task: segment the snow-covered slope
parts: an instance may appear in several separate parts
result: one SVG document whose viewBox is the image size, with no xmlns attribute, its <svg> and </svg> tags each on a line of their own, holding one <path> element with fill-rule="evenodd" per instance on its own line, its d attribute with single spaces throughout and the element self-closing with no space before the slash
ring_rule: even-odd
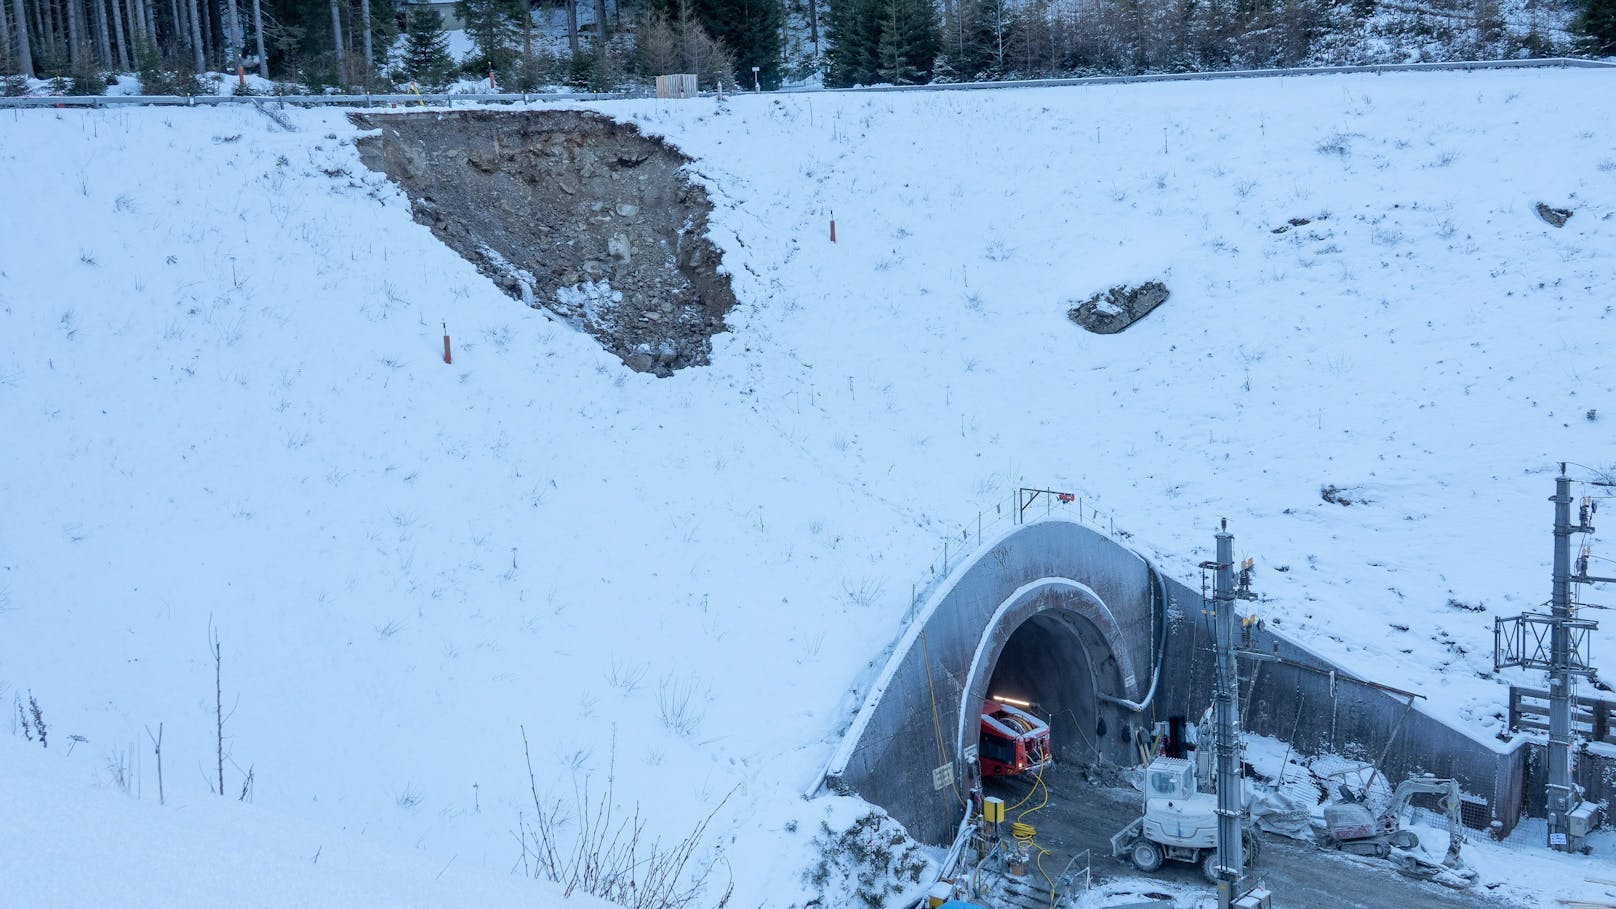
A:
<svg viewBox="0 0 1616 909">
<path fill-rule="evenodd" d="M 152 907 L 165 906 L 296 907 L 340 909 L 463 906 L 507 907 L 549 905 L 574 909 L 609 909 L 610 904 L 578 895 L 565 900 L 553 885 L 535 883 L 488 871 L 465 872 L 457 864 L 384 847 L 351 833 L 339 833 L 279 811 L 218 800 L 187 786 L 160 807 L 154 791 L 138 802 L 116 787 L 98 788 L 88 773 L 97 767 L 80 752 L 66 757 L 0 737 L 0 796 L 10 843 L 0 854 L 0 877 L 6 881 L 6 905 L 80 909 L 110 906 Z"/>
<path fill-rule="evenodd" d="M 593 105 L 679 143 L 720 206 L 712 220 L 742 302 L 707 367 L 660 380 L 629 372 L 587 338 L 507 299 L 411 220 L 400 194 L 357 162 L 353 128 L 336 112 L 295 113 L 291 134 L 250 109 L 5 112 L 0 129 L 0 413 L 9 441 L 0 457 L 0 682 L 37 698 L 58 742 L 83 734 L 72 759 L 94 772 L 161 720 L 170 790 L 204 795 L 214 773 L 212 623 L 222 642 L 228 791 L 252 772 L 254 803 L 502 874 L 521 862 L 511 831 L 531 809 L 519 727 L 526 727 L 542 797 L 571 803 L 574 783 L 611 777 L 625 807 L 642 802 L 654 833 L 677 839 L 727 796 L 704 851 L 744 905 L 791 902 L 827 805 L 800 802 L 943 542 L 1026 484 L 1079 491 L 1170 570 L 1189 578 L 1220 515 L 1259 560 L 1269 620 L 1364 674 L 1428 693 L 1435 710 L 1491 733 L 1504 691 L 1490 676 L 1490 618 L 1545 599 L 1551 465 L 1560 458 L 1611 468 L 1616 376 L 1609 363 L 1616 187 L 1616 72 L 1543 72 L 1344 77 L 949 94 L 815 95 Z M 1064 319 L 1073 302 L 1121 281 L 1163 278 L 1173 298 L 1123 335 L 1091 336 Z M 1559 231 L 1533 215 L 1538 200 L 1577 211 Z M 439 360 L 443 320 L 456 346 L 453 367 Z M 1356 504 L 1322 501 L 1333 484 Z"/>
</svg>

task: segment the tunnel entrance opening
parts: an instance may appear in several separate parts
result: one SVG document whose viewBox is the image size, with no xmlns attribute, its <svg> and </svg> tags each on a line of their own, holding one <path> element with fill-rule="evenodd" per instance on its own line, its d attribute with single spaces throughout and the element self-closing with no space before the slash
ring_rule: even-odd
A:
<svg viewBox="0 0 1616 909">
<path fill-rule="evenodd" d="M 1100 758 L 1099 739 L 1096 733 L 1099 716 L 1093 664 L 1072 617 L 1055 612 L 1042 612 L 1024 621 L 1008 638 L 993 668 L 987 688 L 988 696 L 1028 710 L 1049 724 L 1052 749 L 1057 764 L 1092 763 Z M 984 754 L 996 746 L 992 736 L 980 736 L 979 747 Z"/>
</svg>

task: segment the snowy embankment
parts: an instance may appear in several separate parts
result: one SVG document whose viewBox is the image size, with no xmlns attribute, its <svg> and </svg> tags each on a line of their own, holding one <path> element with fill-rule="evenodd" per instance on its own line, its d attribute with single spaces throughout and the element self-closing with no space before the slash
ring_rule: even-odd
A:
<svg viewBox="0 0 1616 909">
<path fill-rule="evenodd" d="M 643 808 L 654 833 L 676 840 L 725 798 L 701 856 L 744 905 L 795 901 L 821 819 L 849 808 L 798 799 L 849 717 L 941 541 L 1025 484 L 1082 492 L 1170 572 L 1191 579 L 1221 515 L 1258 562 L 1268 621 L 1364 675 L 1428 694 L 1432 710 L 1487 736 L 1498 728 L 1505 689 L 1490 674 L 1490 619 L 1547 597 L 1549 472 L 1560 458 L 1611 468 L 1616 317 L 1602 295 L 1616 272 L 1616 83 L 1602 71 L 1321 78 L 949 94 L 815 95 L 590 105 L 672 138 L 713 193 L 715 234 L 742 301 L 709 366 L 660 380 L 629 372 L 587 337 L 507 299 L 411 220 L 401 195 L 356 160 L 353 128 L 335 111 L 297 112 L 289 134 L 253 110 L 6 111 L 0 121 L 0 413 L 12 442 L 0 456 L 0 683 L 38 699 L 57 736 L 84 735 L 71 760 L 97 774 L 161 720 L 169 789 L 203 797 L 214 774 L 212 623 L 222 639 L 227 791 L 236 797 L 250 770 L 255 804 L 414 849 L 466 872 L 508 872 L 522 857 L 510 833 L 531 809 L 519 727 L 526 726 L 542 798 L 568 803 L 583 779 Z M 1117 282 L 1164 279 L 1173 297 L 1125 334 L 1093 337 L 1064 319 L 1068 306 Z M 1537 200 L 1576 210 L 1558 231 L 1533 215 Z M 454 366 L 440 362 L 443 319 L 454 341 Z"/>
<path fill-rule="evenodd" d="M 0 878 L 6 881 L 6 905 L 79 909 L 111 906 L 174 907 L 302 907 L 308 909 L 401 909 L 405 907 L 558 905 L 571 909 L 610 909 L 610 904 L 580 896 L 563 901 L 554 888 L 487 871 L 464 872 L 456 863 L 382 845 L 271 809 L 217 800 L 191 786 L 176 786 L 163 807 L 152 790 L 135 801 L 132 774 L 129 793 L 91 777 L 102 768 L 81 751 L 70 756 L 32 750 L 22 739 L 0 738 L 0 804 L 5 804 L 5 823 L 13 838 L 10 849 L 0 850 Z"/>
</svg>

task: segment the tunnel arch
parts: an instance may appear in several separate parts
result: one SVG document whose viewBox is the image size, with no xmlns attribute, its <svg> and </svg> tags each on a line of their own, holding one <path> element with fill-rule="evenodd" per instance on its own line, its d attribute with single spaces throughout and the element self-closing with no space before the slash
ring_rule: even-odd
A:
<svg viewBox="0 0 1616 909">
<path fill-rule="evenodd" d="M 853 693 L 864 700 L 812 789 L 857 795 L 884 808 L 920 840 L 940 845 L 953 838 L 967 788 L 975 782 L 975 768 L 967 758 L 979 738 L 981 705 L 1009 647 L 1012 661 L 1021 650 L 1046 653 L 1082 682 L 1063 694 L 1077 718 L 1054 736 L 1096 731 L 1086 720 L 1096 696 L 1109 733 L 1099 744 L 1104 761 L 1130 761 L 1131 735 L 1153 690 L 1169 605 L 1148 559 L 1102 531 L 1073 520 L 1054 518 L 1020 524 L 986 541 L 940 577 L 891 647 L 887 661 L 864 690 Z"/>
<path fill-rule="evenodd" d="M 1101 695 L 1138 701 L 1140 684 L 1124 629 L 1102 599 L 1088 585 L 1066 578 L 1043 578 L 1020 587 L 1001 603 L 983 631 L 962 688 L 955 754 L 964 754 L 980 740 L 980 706 L 994 691 L 994 681 L 1023 686 L 1022 695 L 1040 705 L 1051 724 L 1051 738 L 1057 760 L 1076 753 L 1085 762 L 1112 756 L 1096 727 L 1099 719 L 1109 714 Z"/>
</svg>

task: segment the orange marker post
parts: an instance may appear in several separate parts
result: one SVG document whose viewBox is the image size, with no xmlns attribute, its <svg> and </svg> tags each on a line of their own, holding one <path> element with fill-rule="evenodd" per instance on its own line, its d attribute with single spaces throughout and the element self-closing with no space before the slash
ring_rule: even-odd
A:
<svg viewBox="0 0 1616 909">
<path fill-rule="evenodd" d="M 443 361 L 447 364 L 452 364 L 451 346 L 450 337 L 447 330 L 445 321 L 443 329 Z"/>
<path fill-rule="evenodd" d="M 244 69 L 242 63 L 238 61 L 238 87 L 245 88 Z"/>
</svg>

